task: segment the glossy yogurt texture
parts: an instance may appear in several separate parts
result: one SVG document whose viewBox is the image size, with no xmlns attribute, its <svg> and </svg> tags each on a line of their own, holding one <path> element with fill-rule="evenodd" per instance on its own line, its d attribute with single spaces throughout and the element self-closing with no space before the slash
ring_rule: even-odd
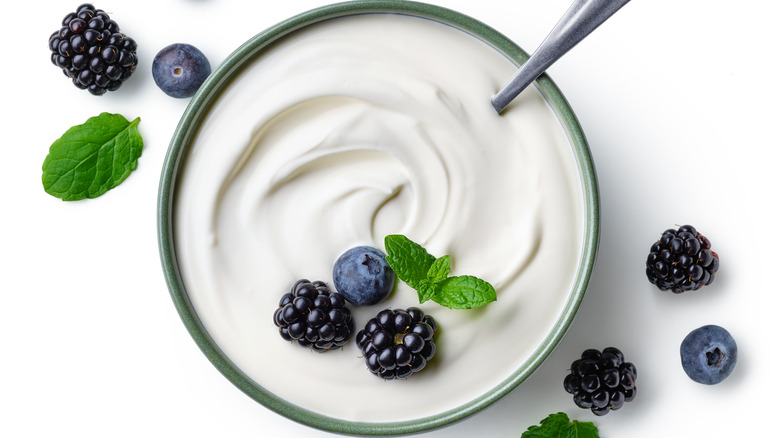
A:
<svg viewBox="0 0 780 438">
<path fill-rule="evenodd" d="M 205 329 L 234 364 L 258 384 L 287 401 L 314 412 L 346 420 L 384 422 L 408 420 L 434 415 L 470 402 L 504 382 L 534 354 L 554 326 L 566 304 L 581 258 L 585 221 L 582 184 L 572 147 L 559 120 L 536 88 L 528 88 L 502 116 L 497 116 L 489 100 L 517 68 L 499 52 L 469 34 L 431 20 L 400 15 L 376 14 L 334 19 L 298 31 L 275 44 L 239 73 L 212 106 L 185 155 L 176 190 L 174 217 L 176 251 L 186 291 Z M 318 354 L 282 340 L 271 318 L 281 296 L 297 279 L 322 280 L 332 285 L 332 265 L 343 251 L 362 244 L 384 249 L 384 236 L 400 233 L 425 246 L 433 256 L 452 255 L 453 275 L 473 274 L 494 284 L 499 300 L 475 311 L 451 310 L 429 301 L 420 306 L 439 321 L 436 361 L 407 380 L 386 382 L 368 372 L 354 339 L 341 350 Z M 416 292 L 401 282 L 388 300 L 376 306 L 352 308 L 358 329 L 384 307 L 404 308 L 418 304 Z"/>
</svg>

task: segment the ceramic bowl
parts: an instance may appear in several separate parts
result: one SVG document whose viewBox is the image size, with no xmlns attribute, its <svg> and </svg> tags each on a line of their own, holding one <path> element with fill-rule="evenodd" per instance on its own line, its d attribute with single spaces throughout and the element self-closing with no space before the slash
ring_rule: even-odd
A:
<svg viewBox="0 0 780 438">
<path fill-rule="evenodd" d="M 175 202 L 182 165 L 203 119 L 233 78 L 274 44 L 303 29 L 328 20 L 364 14 L 397 14 L 413 16 L 445 24 L 481 40 L 517 65 L 522 64 L 528 57 L 527 53 L 511 41 L 485 24 L 455 11 L 423 3 L 400 1 L 359 1 L 329 5 L 297 15 L 261 32 L 234 51 L 213 73 L 190 102 L 173 136 L 161 177 L 158 202 L 158 233 L 161 258 L 170 294 L 184 324 L 203 353 L 226 378 L 247 395 L 269 409 L 298 422 L 327 431 L 365 436 L 416 433 L 451 424 L 481 410 L 516 388 L 544 362 L 565 334 L 584 296 L 597 250 L 599 229 L 599 208 L 597 183 L 591 156 L 582 130 L 564 96 L 548 76 L 542 75 L 534 84 L 557 118 L 571 146 L 582 188 L 583 220 L 582 242 L 573 242 L 572 246 L 581 252 L 573 283 L 559 312 L 533 353 L 515 370 L 489 390 L 454 408 L 449 408 L 425 417 L 386 422 L 356 421 L 318 413 L 286 400 L 265 388 L 237 367 L 206 329 L 190 299 L 179 261 L 175 231 Z"/>
</svg>

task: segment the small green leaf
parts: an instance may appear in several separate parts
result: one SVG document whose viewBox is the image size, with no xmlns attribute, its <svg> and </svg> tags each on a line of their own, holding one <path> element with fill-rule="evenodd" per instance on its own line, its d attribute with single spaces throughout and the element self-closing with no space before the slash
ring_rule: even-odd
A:
<svg viewBox="0 0 780 438">
<path fill-rule="evenodd" d="M 550 415 L 541 421 L 539 426 L 534 425 L 528 428 L 521 436 L 521 438 L 599 438 L 598 430 L 592 422 L 588 422 L 570 421 L 568 417 L 565 413 L 560 412 Z"/>
<path fill-rule="evenodd" d="M 491 302 L 496 301 L 497 297 L 496 291 L 490 283 L 476 277 L 467 276 L 450 277 L 439 283 L 437 294 L 432 299 L 436 302 L 446 307 L 456 309 L 469 309 L 482 306 Z"/>
<path fill-rule="evenodd" d="M 390 266 L 395 272 L 397 277 L 415 289 L 419 289 L 423 281 L 428 279 L 427 273 L 436 260 L 432 255 L 428 254 L 426 250 L 421 246 L 402 235 L 388 235 L 385 239 L 385 247 L 387 254 L 386 260 Z"/>
<path fill-rule="evenodd" d="M 417 288 L 419 302 L 422 304 L 423 303 L 434 298 L 438 293 L 439 289 L 439 285 L 435 282 L 433 282 L 429 279 L 422 280 Z"/>
<path fill-rule="evenodd" d="M 45 191 L 53 196 L 69 201 L 98 197 L 121 183 L 136 168 L 143 149 L 143 140 L 138 130 L 139 118 L 129 122 L 121 114 L 102 113 L 89 119 L 83 124 L 72 127 L 52 144 L 42 167 L 43 172 L 42 181 Z"/>
<path fill-rule="evenodd" d="M 417 291 L 420 303 L 431 300 L 449 308 L 464 309 L 470 309 L 482 306 L 497 299 L 496 291 L 488 282 L 472 276 L 448 277 L 451 271 L 451 259 L 448 254 L 437 259 L 431 255 L 420 245 L 401 235 L 388 235 L 385 239 L 386 259 L 391 268 L 395 271 L 397 277 L 406 283 Z"/>
<path fill-rule="evenodd" d="M 572 421 L 572 422 L 562 427 L 559 431 L 558 438 L 598 438 L 598 430 L 592 422 L 586 422 Z"/>
<path fill-rule="evenodd" d="M 445 255 L 435 260 L 435 261 L 428 270 L 427 275 L 428 279 L 435 283 L 445 280 L 448 276 L 451 271 L 451 263 L 449 255 Z"/>
<path fill-rule="evenodd" d="M 541 421 L 539 425 L 530 426 L 527 431 L 522 434 L 521 438 L 546 438 L 557 437 L 559 429 L 570 422 L 569 417 L 564 413 L 560 412 L 555 414 L 550 415 Z"/>
</svg>

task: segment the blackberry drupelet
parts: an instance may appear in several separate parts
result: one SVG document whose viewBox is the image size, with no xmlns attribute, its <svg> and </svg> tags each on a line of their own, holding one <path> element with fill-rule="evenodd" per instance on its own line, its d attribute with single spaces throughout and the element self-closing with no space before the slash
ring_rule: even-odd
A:
<svg viewBox="0 0 780 438">
<path fill-rule="evenodd" d="M 615 347 L 609 347 L 601 351 L 594 349 L 585 350 L 579 359 L 572 363 L 570 372 L 564 379 L 563 383 L 565 391 L 573 395 L 574 403 L 581 408 L 591 410 L 595 415 L 604 416 L 611 410 L 617 410 L 626 402 L 630 402 L 635 398 L 637 390 L 635 384 L 637 373 L 636 367 L 630 362 L 626 362 L 623 353 Z"/>
<path fill-rule="evenodd" d="M 345 307 L 346 302 L 342 296 L 330 290 L 324 282 L 303 279 L 296 282 L 288 293 L 283 295 L 275 312 L 273 318 L 282 338 L 318 352 L 322 352 L 345 345 L 349 340 L 354 330 L 354 322 L 349 308 Z"/>
<path fill-rule="evenodd" d="M 709 240 L 690 225 L 685 225 L 676 229 L 669 229 L 664 232 L 659 240 L 652 245 L 646 261 L 646 274 L 650 282 L 654 284 L 661 290 L 670 290 L 677 294 L 698 289 L 713 282 L 719 267 L 719 257 L 711 248 Z"/>
<path fill-rule="evenodd" d="M 77 88 L 86 89 L 94 95 L 101 95 L 109 91 L 116 91 L 132 75 L 136 68 L 137 60 L 136 54 L 137 44 L 133 39 L 120 32 L 118 24 L 104 11 L 96 8 L 90 4 L 82 4 L 77 10 L 66 15 L 62 22 L 62 28 L 50 35 L 49 42 L 52 63 L 61 69 Z"/>
<path fill-rule="evenodd" d="M 370 372 L 386 380 L 409 378 L 413 373 L 420 372 L 434 356 L 436 351 L 434 336 L 438 329 L 438 325 L 432 316 L 425 314 L 421 309 L 414 307 L 406 309 L 384 309 L 366 323 L 365 328 L 359 331 L 356 336 L 356 341 L 363 354 L 365 361 Z"/>
</svg>

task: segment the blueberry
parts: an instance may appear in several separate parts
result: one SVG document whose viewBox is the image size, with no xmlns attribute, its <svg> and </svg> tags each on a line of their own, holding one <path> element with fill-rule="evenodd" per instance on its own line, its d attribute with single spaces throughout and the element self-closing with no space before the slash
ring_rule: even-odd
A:
<svg viewBox="0 0 780 438">
<path fill-rule="evenodd" d="M 732 371 L 737 361 L 738 353 L 736 344 L 730 333 L 722 327 L 715 325 L 705 325 L 689 333 L 683 341 L 680 347 L 681 360 L 683 369 L 691 379 L 699 383 L 711 385 L 723 381 Z"/>
<path fill-rule="evenodd" d="M 385 254 L 375 248 L 368 246 L 359 246 L 351 249 L 342 254 L 335 263 L 333 271 L 333 278 L 335 289 L 349 302 L 357 306 L 373 305 L 385 300 L 391 292 L 395 283 L 395 274 L 387 262 Z"/>
<path fill-rule="evenodd" d="M 212 71 L 209 62 L 203 53 L 192 45 L 176 43 L 163 48 L 154 58 L 152 68 L 153 78 L 158 87 L 169 96 L 177 98 L 185 98 L 193 96 Z"/>
</svg>

